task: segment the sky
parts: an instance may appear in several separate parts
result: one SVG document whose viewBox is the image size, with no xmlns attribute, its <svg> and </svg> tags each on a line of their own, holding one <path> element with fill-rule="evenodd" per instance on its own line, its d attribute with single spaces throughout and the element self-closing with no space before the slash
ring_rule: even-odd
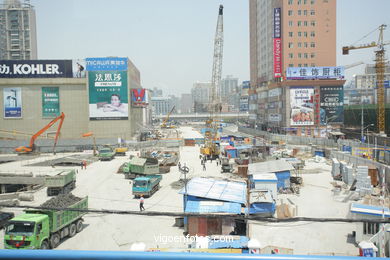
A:
<svg viewBox="0 0 390 260">
<path fill-rule="evenodd" d="M 163 88 L 164 96 L 173 94 L 179 96 L 183 93 L 189 93 L 194 82 L 211 81 L 214 41 L 219 5 L 224 5 L 224 41 L 222 79 L 231 74 L 241 82 L 249 79 L 249 0 L 104 0 L 30 0 L 36 11 L 38 47 L 38 59 L 80 59 L 90 57 L 104 57 L 109 56 L 128 57 L 141 72 L 141 85 L 145 88 Z M 385 40 L 390 41 L 390 0 L 337 0 L 337 65 L 347 65 L 357 62 L 373 63 L 375 48 L 360 50 L 352 50 L 348 56 L 341 55 L 341 47 L 354 44 L 362 44 L 377 41 L 379 33 L 377 30 L 359 42 L 356 42 L 383 23 L 389 25 L 384 35 Z M 364 65 L 346 70 L 346 77 L 349 81 L 354 75 L 363 73 Z M 385 50 L 390 51 L 389 44 Z"/>
</svg>

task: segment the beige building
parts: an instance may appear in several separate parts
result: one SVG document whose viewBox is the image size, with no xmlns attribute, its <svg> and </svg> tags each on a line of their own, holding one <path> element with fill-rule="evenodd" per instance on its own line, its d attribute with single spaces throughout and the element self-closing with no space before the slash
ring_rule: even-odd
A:
<svg viewBox="0 0 390 260">
<path fill-rule="evenodd" d="M 291 123 L 294 105 L 290 105 L 289 101 L 295 93 L 298 86 L 305 86 L 312 99 L 321 97 L 320 89 L 330 92 L 324 87 L 331 86 L 343 86 L 344 80 L 286 80 L 287 68 L 292 67 L 336 67 L 336 0 L 249 0 L 250 32 L 250 75 L 251 79 L 250 102 L 249 106 L 251 123 L 255 127 L 278 132 L 287 132 L 286 128 L 295 134 L 301 135 L 301 129 L 311 129 L 305 134 L 316 136 L 324 126 L 319 125 L 319 101 L 310 100 L 310 106 L 318 105 L 311 116 L 310 124 L 298 126 Z"/>
<path fill-rule="evenodd" d="M 0 121 L 0 138 L 6 138 L 29 139 L 31 135 L 41 129 L 52 120 L 56 116 L 45 116 L 43 100 L 44 88 L 53 87 L 58 90 L 59 102 L 59 111 L 65 113 L 65 118 L 61 132 L 61 139 L 76 139 L 81 138 L 82 134 L 88 132 L 92 131 L 96 138 L 114 138 L 131 139 L 139 126 L 134 122 L 143 122 L 143 114 L 145 108 L 132 106 L 131 97 L 133 88 L 141 88 L 140 81 L 140 74 L 137 68 L 128 60 L 128 70 L 124 71 L 122 75 L 127 75 L 127 85 L 122 87 L 127 88 L 128 98 L 127 112 L 124 110 L 125 117 L 118 120 L 113 117 L 109 118 L 102 118 L 99 120 L 91 120 L 90 108 L 91 108 L 89 93 L 90 85 L 88 75 L 84 78 L 1 78 L 0 83 L 0 108 L 1 112 Z M 11 106 L 20 107 L 20 116 L 10 116 L 6 109 Z M 58 124 L 57 122 L 41 136 L 55 134 Z M 12 90 L 16 93 L 14 100 L 18 99 L 18 104 L 12 104 Z M 11 131 L 19 134 L 11 135 L 5 131 Z"/>
</svg>

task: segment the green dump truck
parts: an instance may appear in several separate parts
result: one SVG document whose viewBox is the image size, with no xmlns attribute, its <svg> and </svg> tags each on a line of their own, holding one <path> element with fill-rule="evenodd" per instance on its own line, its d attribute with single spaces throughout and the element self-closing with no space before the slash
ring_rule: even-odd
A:
<svg viewBox="0 0 390 260">
<path fill-rule="evenodd" d="M 23 214 L 10 219 L 5 229 L 4 242 L 4 249 L 45 249 L 54 248 L 58 246 L 63 238 L 68 237 L 72 237 L 83 229 L 83 221 L 82 216 L 86 213 L 81 211 L 80 211 L 40 209 L 29 209 Z M 70 194 L 63 195 L 59 195 L 42 204 L 41 207 L 50 208 L 63 208 L 84 209 L 88 209 L 88 197 L 83 198 L 79 198 Z"/>
<path fill-rule="evenodd" d="M 158 190 L 160 186 L 159 184 L 163 176 L 159 175 L 147 175 L 147 176 L 135 178 L 133 182 L 132 193 L 135 197 L 139 197 L 142 195 L 148 197 L 152 195 Z"/>
<path fill-rule="evenodd" d="M 61 194 L 66 194 L 68 193 L 75 188 L 76 184 L 76 174 L 75 170 L 71 169 L 72 170 L 63 170 L 59 171 L 59 173 L 53 176 L 46 176 L 45 179 L 45 185 L 47 188 L 47 196 L 55 196 Z"/>
<path fill-rule="evenodd" d="M 154 174 L 158 174 L 159 172 L 159 164 L 157 159 L 153 158 L 147 158 L 133 157 L 123 168 L 123 172 L 125 176 L 126 179 L 133 179 L 137 177 L 138 176 L 142 176 Z"/>
<path fill-rule="evenodd" d="M 115 152 L 112 148 L 108 147 L 104 147 L 104 148 L 99 149 L 99 152 L 98 157 L 100 161 L 111 160 L 115 157 Z"/>
</svg>

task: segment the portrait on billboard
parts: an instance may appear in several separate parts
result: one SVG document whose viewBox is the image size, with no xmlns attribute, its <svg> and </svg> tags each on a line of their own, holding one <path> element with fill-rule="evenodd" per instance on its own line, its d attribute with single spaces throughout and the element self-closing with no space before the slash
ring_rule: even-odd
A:
<svg viewBox="0 0 390 260">
<path fill-rule="evenodd" d="M 17 87 L 18 88 L 4 88 L 3 90 L 3 94 L 4 114 L 4 118 L 21 118 L 22 116 L 22 103 L 21 92 L 21 88 Z"/>
<path fill-rule="evenodd" d="M 300 87 L 296 88 L 290 88 L 290 100 L 291 108 L 290 121 L 290 125 L 298 126 L 299 125 L 314 125 L 314 88 L 310 87 Z"/>
<path fill-rule="evenodd" d="M 85 78 L 86 76 L 86 63 L 85 59 L 78 59 L 76 60 L 72 60 L 72 69 L 73 77 L 76 78 Z"/>
<path fill-rule="evenodd" d="M 97 72 L 88 72 L 89 90 L 89 112 L 91 120 L 124 120 L 128 119 L 128 100 L 127 77 L 126 72 L 120 71 L 101 71 Z"/>
</svg>

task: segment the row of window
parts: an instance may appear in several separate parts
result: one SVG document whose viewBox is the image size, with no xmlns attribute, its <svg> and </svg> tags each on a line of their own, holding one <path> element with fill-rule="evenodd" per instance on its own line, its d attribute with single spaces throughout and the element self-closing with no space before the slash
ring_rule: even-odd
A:
<svg viewBox="0 0 390 260">
<path fill-rule="evenodd" d="M 297 21 L 297 26 L 299 27 L 303 26 L 307 27 L 309 23 L 308 21 Z M 314 27 L 315 25 L 316 27 L 316 21 L 312 20 L 311 22 L 310 20 L 310 26 Z M 289 27 L 293 27 L 294 26 L 294 22 L 292 21 L 288 21 L 288 25 Z"/>
<path fill-rule="evenodd" d="M 302 64 L 298 64 L 298 67 L 308 67 L 308 64 L 306 63 Z M 315 64 L 316 63 L 311 63 L 310 67 L 316 67 Z M 295 64 L 289 64 L 289 67 L 297 67 L 293 65 Z"/>
<path fill-rule="evenodd" d="M 299 16 L 304 15 L 302 16 L 307 16 L 309 13 L 309 11 L 307 10 L 297 10 L 297 15 Z M 288 10 L 288 16 L 292 16 L 294 15 L 294 11 L 292 10 Z M 315 15 L 315 10 L 310 10 L 310 15 L 313 16 Z"/>
<path fill-rule="evenodd" d="M 307 0 L 295 0 L 298 5 L 307 4 L 308 4 L 309 1 Z M 292 5 L 294 4 L 294 0 L 288 0 L 288 5 Z M 314 0 L 310 0 L 310 4 L 313 4 L 311 5 L 315 4 L 316 1 Z"/>
<path fill-rule="evenodd" d="M 302 37 L 302 36 L 306 38 L 308 37 L 308 32 L 302 32 L 300 31 L 297 33 L 298 37 Z M 315 37 L 315 32 L 313 31 L 310 32 L 310 37 Z M 289 37 L 294 37 L 294 32 L 288 32 Z"/>
<path fill-rule="evenodd" d="M 310 58 L 315 58 L 316 56 L 317 55 L 313 52 L 314 53 L 298 53 L 297 56 L 299 58 L 309 58 L 309 54 L 310 56 Z M 289 53 L 289 58 L 294 58 L 294 53 Z"/>
<path fill-rule="evenodd" d="M 308 48 L 309 46 L 308 42 L 303 42 L 305 43 L 299 42 L 297 44 L 298 48 L 302 48 L 303 45 L 304 48 Z M 294 44 L 293 42 L 289 42 L 288 44 L 288 48 L 294 48 Z M 310 45 L 311 48 L 315 48 L 316 46 L 315 42 L 311 42 Z"/>
</svg>

